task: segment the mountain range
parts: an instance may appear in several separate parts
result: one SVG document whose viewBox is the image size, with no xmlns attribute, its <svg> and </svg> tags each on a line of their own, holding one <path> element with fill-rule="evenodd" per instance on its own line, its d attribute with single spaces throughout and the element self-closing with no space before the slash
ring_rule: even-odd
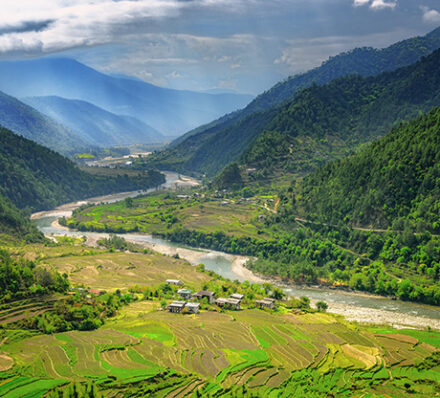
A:
<svg viewBox="0 0 440 398">
<path fill-rule="evenodd" d="M 235 94 L 211 94 L 162 88 L 137 79 L 118 76 L 110 76 L 93 69 L 72 59 L 64 58 L 40 58 L 27 60 L 5 61 L 0 61 L 0 90 L 19 99 L 30 97 L 59 97 L 69 100 L 78 100 L 87 102 L 108 112 L 135 118 L 149 126 L 150 133 L 155 129 L 165 135 L 179 135 L 190 129 L 214 119 L 221 115 L 243 107 L 253 98 L 249 95 Z M 46 111 L 54 100 L 32 99 L 33 104 Z M 51 109 L 50 113 L 57 112 Z M 60 106 L 58 101 L 56 107 Z"/>
<path fill-rule="evenodd" d="M 118 115 L 114 114 L 85 101 L 67 99 L 55 96 L 48 96 L 46 97 L 30 97 L 22 99 L 24 102 L 63 125 L 73 130 L 80 139 L 90 145 L 99 147 L 103 147 L 159 142 L 164 140 L 164 136 L 155 129 L 136 118 L 129 116 Z"/>
<path fill-rule="evenodd" d="M 393 95 L 393 90 L 398 90 L 399 83 L 410 85 L 416 91 L 417 69 L 423 65 L 414 68 L 412 77 L 404 75 L 412 72 L 408 70 L 393 75 L 391 71 L 410 65 L 440 47 L 440 27 L 425 36 L 413 38 L 397 43 L 385 49 L 359 48 L 332 58 L 313 70 L 290 78 L 257 97 L 244 109 L 230 114 L 189 132 L 176 140 L 165 150 L 152 157 L 149 164 L 166 169 L 214 175 L 230 162 L 237 161 L 257 167 L 275 166 L 274 157 L 279 157 L 278 167 L 304 171 L 308 171 L 329 160 L 340 156 L 358 144 L 384 134 L 393 123 L 412 116 L 419 111 L 426 111 L 429 106 L 437 104 L 435 98 L 418 98 L 421 102 L 403 107 L 409 112 L 397 112 L 394 119 L 381 126 L 374 125 L 374 119 L 381 120 L 373 115 L 374 108 L 389 100 L 397 107 L 401 105 Z M 359 99 L 358 108 L 345 114 L 345 119 L 338 125 L 326 126 L 327 121 L 314 114 L 322 111 L 339 119 L 340 104 L 337 99 L 337 95 L 343 95 L 343 112 L 351 101 Z M 344 129 L 351 124 L 351 117 L 359 118 L 360 109 L 365 117 L 355 125 L 354 137 L 350 137 L 352 130 L 340 134 L 339 129 L 345 122 Z M 352 84 L 358 89 L 363 86 L 364 96 L 357 97 L 356 91 L 349 92 Z M 357 74 L 358 77 L 346 77 L 330 85 L 325 85 L 336 78 Z M 299 161 L 293 166 L 287 157 L 297 157 Z M 383 92 L 381 85 L 390 85 L 388 93 Z M 404 91 L 398 101 L 415 101 L 404 97 Z M 366 76 L 374 76 L 383 73 L 376 81 Z M 377 90 L 381 91 L 381 99 L 376 100 Z M 262 146 L 269 150 L 268 154 L 261 152 Z M 339 86 L 348 88 L 343 94 Z M 324 109 L 318 109 L 314 106 L 318 103 Z M 301 134 L 291 130 L 301 128 Z M 304 138 L 292 140 L 295 135 Z M 436 91 L 428 90 L 434 97 Z M 424 80 L 422 76 L 420 81 L 424 87 Z M 429 72 L 437 75 L 436 69 Z M 309 164 L 310 158 L 317 160 Z M 309 137 L 308 133 L 313 133 L 314 137 Z M 364 132 L 359 134 L 358 127 Z M 322 130 L 316 133 L 315 128 Z M 386 104 L 388 112 L 390 104 Z M 324 85 L 322 89 L 317 84 Z"/>
</svg>

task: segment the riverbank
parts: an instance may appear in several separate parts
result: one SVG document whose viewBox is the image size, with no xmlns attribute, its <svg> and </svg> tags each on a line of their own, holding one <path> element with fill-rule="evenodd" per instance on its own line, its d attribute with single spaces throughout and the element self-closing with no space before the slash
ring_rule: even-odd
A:
<svg viewBox="0 0 440 398">
<path fill-rule="evenodd" d="M 206 270 L 211 270 L 231 280 L 237 279 L 241 281 L 247 280 L 253 283 L 269 282 L 284 289 L 287 295 L 295 297 L 308 296 L 313 306 L 318 301 L 324 301 L 328 303 L 328 311 L 345 316 L 347 320 L 365 323 L 386 324 L 398 327 L 425 328 L 429 327 L 440 330 L 440 310 L 435 307 L 426 306 L 357 292 L 350 292 L 332 289 L 321 286 L 307 287 L 309 286 L 287 285 L 278 280 L 255 274 L 245 266 L 249 258 L 210 250 L 188 247 L 148 235 L 136 234 L 125 234 L 120 235 L 130 242 L 162 254 L 172 256 L 177 255 L 194 265 L 204 263 Z M 40 230 L 48 236 L 64 236 L 87 237 L 86 245 L 95 246 L 98 240 L 107 237 L 107 233 L 84 232 L 74 231 L 60 225 L 57 219 L 63 216 L 69 216 L 74 209 L 86 203 L 115 202 L 130 196 L 137 196 L 139 191 L 111 195 L 63 205 L 51 211 L 41 212 L 32 215 L 32 219 L 36 222 Z M 180 186 L 193 186 L 198 183 L 196 180 L 173 173 L 166 173 L 167 181 L 163 188 L 176 189 Z"/>
</svg>

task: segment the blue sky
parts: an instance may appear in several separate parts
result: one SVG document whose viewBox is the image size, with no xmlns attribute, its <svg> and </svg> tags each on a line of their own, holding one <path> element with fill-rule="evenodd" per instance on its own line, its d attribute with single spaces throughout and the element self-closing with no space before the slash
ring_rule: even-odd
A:
<svg viewBox="0 0 440 398">
<path fill-rule="evenodd" d="M 427 33 L 440 25 L 440 4 L 438 0 L 117 0 L 2 0 L 0 19 L 0 59 L 48 56 L 69 56 L 107 73 L 121 73 L 135 76 L 152 83 L 166 87 L 196 90 L 222 89 L 257 94 L 290 75 L 304 71 L 318 65 L 330 56 L 357 46 L 383 47 L 406 38 Z"/>
</svg>

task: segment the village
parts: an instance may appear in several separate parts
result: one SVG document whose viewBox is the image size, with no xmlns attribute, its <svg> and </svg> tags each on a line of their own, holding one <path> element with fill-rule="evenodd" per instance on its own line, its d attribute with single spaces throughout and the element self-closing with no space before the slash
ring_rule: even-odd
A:
<svg viewBox="0 0 440 398">
<path fill-rule="evenodd" d="M 193 293 L 191 289 L 182 288 L 177 290 L 177 294 L 181 300 L 174 300 L 167 306 L 167 310 L 172 313 L 180 313 L 184 312 L 192 314 L 196 314 L 199 313 L 201 303 L 204 302 L 207 304 L 214 304 L 223 309 L 236 310 L 240 310 L 242 301 L 244 298 L 244 294 L 234 293 L 227 297 L 215 297 L 215 293 L 211 291 L 203 290 Z M 275 309 L 276 305 L 276 299 L 266 297 L 261 300 L 255 300 L 255 304 L 260 308 Z M 167 279 L 166 282 L 168 285 L 183 286 L 184 282 L 180 280 L 172 279 Z"/>
</svg>

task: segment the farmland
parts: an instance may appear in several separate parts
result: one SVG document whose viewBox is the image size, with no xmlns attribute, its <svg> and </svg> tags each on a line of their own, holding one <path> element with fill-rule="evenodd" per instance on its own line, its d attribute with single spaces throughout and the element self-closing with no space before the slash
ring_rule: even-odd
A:
<svg viewBox="0 0 440 398">
<path fill-rule="evenodd" d="M 232 236 L 266 237 L 262 220 L 268 212 L 258 204 L 256 199 L 247 201 L 243 199 L 234 200 L 224 200 L 220 198 L 195 196 L 189 190 L 188 194 L 165 193 L 150 195 L 107 205 L 98 205 L 75 211 L 74 217 L 67 220 L 67 226 L 82 230 L 92 230 L 100 232 L 126 232 L 165 233 L 176 228 L 182 228 L 209 233 L 220 231 Z"/>
<path fill-rule="evenodd" d="M 386 327 L 351 324 L 332 314 L 305 311 L 292 311 L 286 301 L 275 310 L 254 309 L 249 299 L 240 311 L 223 311 L 214 306 L 204 306 L 200 314 L 192 315 L 173 314 L 162 310 L 161 297 L 145 299 L 138 295 L 138 299 L 123 307 L 100 328 L 92 331 L 72 331 L 50 334 L 18 330 L 7 322 L 1 326 L 0 367 L 0 397 L 25 397 L 56 396 L 82 391 L 83 396 L 112 396 L 116 397 L 147 396 L 157 397 L 238 396 L 300 397 L 345 396 L 437 396 L 440 392 L 440 341 L 438 332 L 423 330 L 397 330 Z M 73 285 L 109 290 L 124 289 L 137 285 L 137 291 L 156 288 L 167 278 L 183 279 L 186 285 L 194 289 L 231 286 L 240 291 L 260 291 L 255 287 L 223 281 L 179 259 L 152 253 L 130 253 L 88 248 L 77 242 L 50 247 L 38 246 L 29 247 L 28 254 L 42 266 L 67 273 Z M 31 317 L 34 306 L 37 310 L 50 309 L 50 299 L 45 303 L 17 302 L 11 313 L 21 311 Z M 4 309 L 4 319 L 8 320 L 8 311 Z M 21 253 L 18 246 L 14 253 Z"/>
</svg>

